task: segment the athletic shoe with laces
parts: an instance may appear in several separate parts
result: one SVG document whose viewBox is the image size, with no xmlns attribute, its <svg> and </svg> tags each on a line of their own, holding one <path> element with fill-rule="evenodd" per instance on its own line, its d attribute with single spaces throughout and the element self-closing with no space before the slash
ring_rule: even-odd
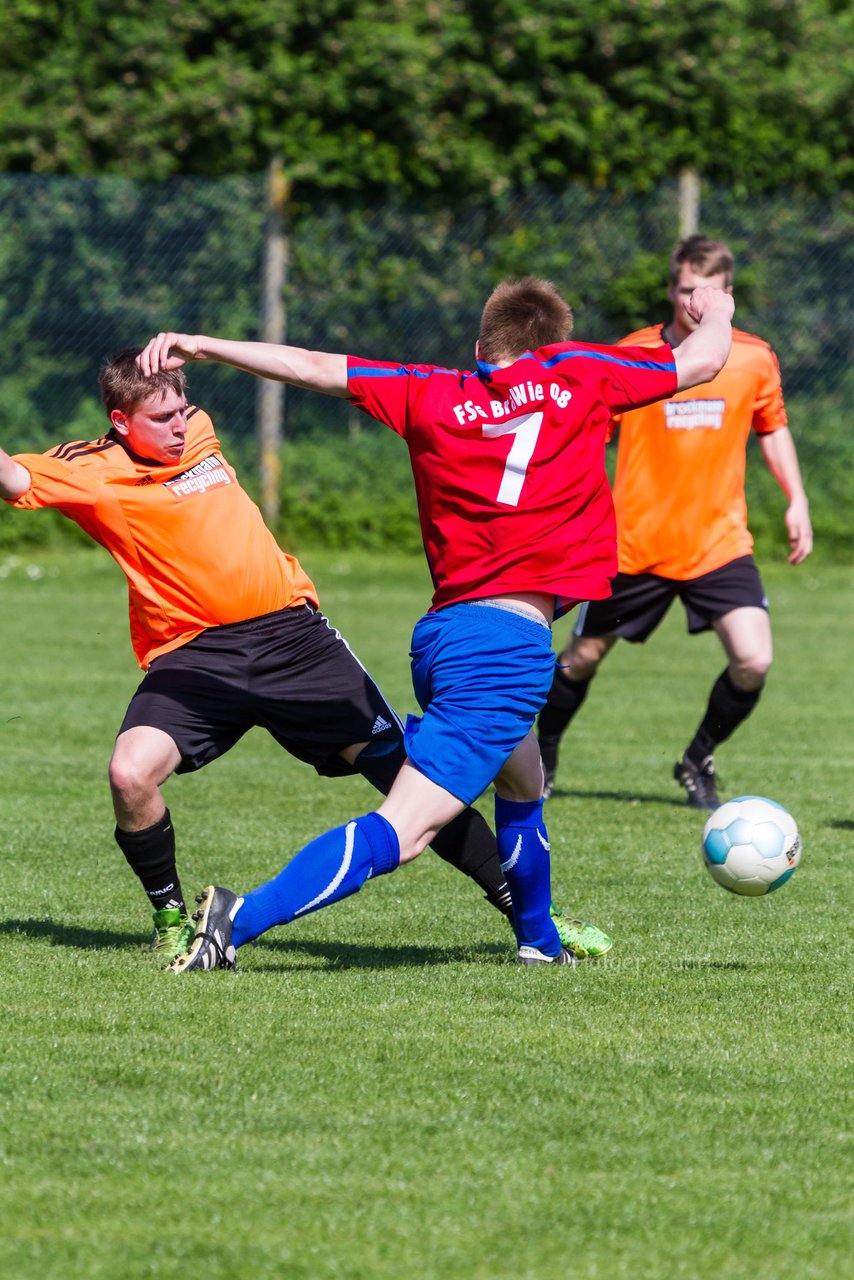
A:
<svg viewBox="0 0 854 1280">
<path fill-rule="evenodd" d="M 533 946 L 523 945 L 518 948 L 517 962 L 523 966 L 531 966 L 541 964 L 554 964 L 575 966 L 576 962 L 576 956 L 570 948 L 562 947 L 557 956 L 549 956 Z"/>
<path fill-rule="evenodd" d="M 188 950 L 195 931 L 195 927 L 189 916 L 178 908 L 164 908 L 153 911 L 154 929 L 149 947 L 160 958 L 170 962 Z"/>
<path fill-rule="evenodd" d="M 562 945 L 573 952 L 578 960 L 594 959 L 602 956 L 611 949 L 613 943 L 611 938 L 595 926 L 580 919 L 570 917 L 559 911 L 552 905 L 550 909 L 551 917 L 555 925 Z"/>
<path fill-rule="evenodd" d="M 544 780 L 543 799 L 549 799 L 553 792 L 558 759 L 558 751 L 560 740 L 560 735 L 550 736 L 541 735 L 538 739 L 543 768 Z"/>
<path fill-rule="evenodd" d="M 716 786 L 716 774 L 712 755 L 708 755 L 699 763 L 695 762 L 685 753 L 681 760 L 674 764 L 673 775 L 675 780 L 686 789 L 689 806 L 703 810 L 716 810 L 721 803 Z"/>
<path fill-rule="evenodd" d="M 168 967 L 168 971 L 176 974 L 195 969 L 211 970 L 219 968 L 236 969 L 236 950 L 232 943 L 232 923 L 243 898 L 224 888 L 212 885 L 207 887 L 195 898 L 201 908 L 192 915 L 196 925 L 196 932 L 186 953 L 176 957 Z"/>
</svg>

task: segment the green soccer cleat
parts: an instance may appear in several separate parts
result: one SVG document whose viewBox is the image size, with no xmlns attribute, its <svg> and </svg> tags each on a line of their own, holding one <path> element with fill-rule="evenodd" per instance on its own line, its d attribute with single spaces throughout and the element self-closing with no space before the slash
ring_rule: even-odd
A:
<svg viewBox="0 0 854 1280">
<path fill-rule="evenodd" d="M 149 948 L 169 964 L 177 957 L 188 950 L 195 932 L 195 926 L 188 916 L 176 908 L 164 908 L 153 912 L 154 930 Z"/>
<path fill-rule="evenodd" d="M 613 944 L 612 939 L 592 924 L 579 919 L 569 917 L 560 912 L 552 905 L 550 909 L 551 917 L 556 927 L 562 946 L 571 950 L 579 960 L 599 958 L 610 950 Z"/>
</svg>

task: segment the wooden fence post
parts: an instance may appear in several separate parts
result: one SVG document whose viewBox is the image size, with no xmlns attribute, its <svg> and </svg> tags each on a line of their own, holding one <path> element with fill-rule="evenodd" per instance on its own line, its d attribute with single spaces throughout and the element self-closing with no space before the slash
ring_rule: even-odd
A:
<svg viewBox="0 0 854 1280">
<path fill-rule="evenodd" d="M 700 177 L 696 169 L 689 167 L 681 169 L 679 175 L 678 192 L 679 238 L 683 239 L 691 235 L 696 234 L 699 228 L 700 212 Z"/>
<path fill-rule="evenodd" d="M 273 157 L 270 162 L 267 173 L 262 280 L 262 303 L 260 337 L 263 342 L 283 344 L 287 334 L 287 316 L 283 291 L 287 281 L 289 250 L 287 227 L 287 209 L 290 192 L 290 184 L 279 157 Z M 261 508 L 268 526 L 275 529 L 278 522 L 280 507 L 281 450 L 284 437 L 285 387 L 283 383 L 260 378 L 257 389 L 256 422 Z"/>
</svg>

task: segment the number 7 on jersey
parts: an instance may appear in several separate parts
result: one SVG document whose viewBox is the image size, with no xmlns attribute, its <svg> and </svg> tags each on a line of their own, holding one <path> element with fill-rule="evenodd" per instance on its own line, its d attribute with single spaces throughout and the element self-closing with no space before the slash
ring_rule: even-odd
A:
<svg viewBox="0 0 854 1280">
<path fill-rule="evenodd" d="M 535 412 L 504 422 L 483 425 L 484 437 L 492 439 L 511 434 L 515 437 L 508 455 L 497 497 L 499 503 L 512 506 L 518 505 L 528 466 L 534 451 L 543 420 L 543 412 Z"/>
</svg>

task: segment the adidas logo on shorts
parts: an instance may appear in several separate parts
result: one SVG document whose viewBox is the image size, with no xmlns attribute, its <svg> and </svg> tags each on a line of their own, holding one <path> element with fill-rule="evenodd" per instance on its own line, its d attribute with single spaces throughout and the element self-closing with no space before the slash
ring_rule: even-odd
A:
<svg viewBox="0 0 854 1280">
<path fill-rule="evenodd" d="M 373 725 L 371 732 L 373 736 L 391 728 L 391 724 L 380 715 L 378 715 Z"/>
</svg>

